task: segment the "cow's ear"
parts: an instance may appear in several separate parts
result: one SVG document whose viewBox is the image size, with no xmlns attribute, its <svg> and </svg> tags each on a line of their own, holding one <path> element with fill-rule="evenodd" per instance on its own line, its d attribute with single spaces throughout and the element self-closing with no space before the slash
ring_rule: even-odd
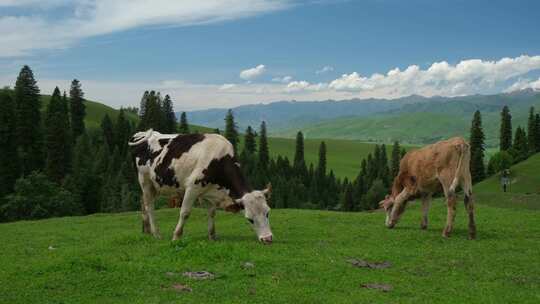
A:
<svg viewBox="0 0 540 304">
<path fill-rule="evenodd" d="M 224 208 L 224 210 L 228 212 L 237 213 L 242 210 L 244 209 L 244 208 L 243 204 L 233 203 Z"/>
<path fill-rule="evenodd" d="M 268 200 L 271 196 L 272 191 L 272 187 L 271 183 L 268 183 L 265 190 L 262 191 L 263 193 L 266 197 Z"/>
</svg>

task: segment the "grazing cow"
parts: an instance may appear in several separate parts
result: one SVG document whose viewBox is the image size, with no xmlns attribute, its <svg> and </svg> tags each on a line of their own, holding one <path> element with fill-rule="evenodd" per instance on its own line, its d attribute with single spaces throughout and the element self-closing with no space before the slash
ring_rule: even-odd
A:
<svg viewBox="0 0 540 304">
<path fill-rule="evenodd" d="M 472 199 L 472 185 L 469 167 L 470 157 L 470 147 L 463 138 L 457 137 L 438 142 L 420 149 L 408 152 L 401 161 L 399 173 L 393 183 L 391 194 L 378 204 L 387 211 L 386 226 L 390 228 L 394 227 L 405 209 L 407 202 L 417 197 L 421 197 L 423 213 L 421 228 L 426 230 L 428 222 L 427 216 L 431 199 L 433 193 L 439 191 L 442 186 L 447 202 L 447 223 L 442 233 L 444 237 L 449 237 L 453 227 L 456 209 L 456 188 L 461 185 L 465 196 L 464 200 L 469 219 L 469 238 L 474 239 L 476 235 L 476 230 L 474 216 L 474 207 Z"/>
<path fill-rule="evenodd" d="M 268 218 L 270 209 L 266 201 L 272 191 L 270 185 L 263 191 L 252 190 L 245 179 L 235 157 L 233 148 L 230 142 L 220 135 L 214 134 L 199 134 L 173 135 L 161 134 L 151 129 L 145 132 L 137 132 L 129 142 L 132 150 L 138 172 L 138 178 L 143 194 L 142 204 L 143 232 L 150 233 L 156 237 L 160 237 L 159 231 L 154 218 L 154 199 L 159 194 L 172 194 L 182 197 L 179 220 L 173 235 L 173 240 L 180 238 L 186 221 L 190 214 L 193 203 L 197 200 L 208 202 L 208 232 L 210 240 L 215 238 L 214 218 L 217 207 L 233 212 L 244 210 L 244 215 L 250 223 L 261 242 L 268 244 L 272 242 L 272 234 Z"/>
</svg>

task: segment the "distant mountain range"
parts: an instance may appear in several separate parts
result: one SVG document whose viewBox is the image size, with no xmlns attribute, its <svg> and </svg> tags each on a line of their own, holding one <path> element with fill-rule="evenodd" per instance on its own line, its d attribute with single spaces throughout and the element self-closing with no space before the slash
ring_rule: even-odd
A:
<svg viewBox="0 0 540 304">
<path fill-rule="evenodd" d="M 338 101 L 311 101 L 305 102 L 285 101 L 236 107 L 232 109 L 241 131 L 249 125 L 256 127 L 264 120 L 269 125 L 269 132 L 275 136 L 293 137 L 298 130 L 302 130 L 307 138 L 336 138 L 383 142 L 389 142 L 396 140 L 416 144 L 422 144 L 457 135 L 468 136 L 472 115 L 477 109 L 482 112 L 488 145 L 493 146 L 497 144 L 500 109 L 505 105 L 509 106 L 513 116 L 514 127 L 526 125 L 528 110 L 532 105 L 540 110 L 540 92 L 529 89 L 520 91 L 490 95 L 475 95 L 456 97 L 424 97 L 416 95 L 391 100 L 385 99 L 357 99 Z M 226 109 L 211 109 L 207 110 L 188 112 L 188 120 L 192 123 L 223 129 Z"/>
</svg>

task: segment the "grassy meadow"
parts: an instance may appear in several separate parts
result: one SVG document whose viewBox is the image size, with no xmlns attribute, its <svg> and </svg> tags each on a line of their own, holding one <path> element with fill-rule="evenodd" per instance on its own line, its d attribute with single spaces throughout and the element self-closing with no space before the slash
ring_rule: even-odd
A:
<svg viewBox="0 0 540 304">
<path fill-rule="evenodd" d="M 2 249 L 0 275 L 1 303 L 270 303 L 502 303 L 539 303 L 540 266 L 537 262 L 540 245 L 540 217 L 535 209 L 515 202 L 514 197 L 522 195 L 534 196 L 536 204 L 540 204 L 539 193 L 533 194 L 537 185 L 540 156 L 536 156 L 511 170 L 524 182 L 507 195 L 502 195 L 492 179 L 475 186 L 478 239 L 474 241 L 467 240 L 467 219 L 463 204 L 459 205 L 454 233 L 450 239 L 441 238 L 446 216 L 446 208 L 440 199 L 433 201 L 428 231 L 420 230 L 420 209 L 417 203 L 411 204 L 396 228 L 391 231 L 383 226 L 385 214 L 380 211 L 353 213 L 284 209 L 271 211 L 271 221 L 276 242 L 270 246 L 259 245 L 246 220 L 240 215 L 219 212 L 216 220 L 218 241 L 208 241 L 206 237 L 206 212 L 202 209 L 195 209 L 187 225 L 184 239 L 174 242 L 169 240 L 178 215 L 178 210 L 164 209 L 157 211 L 157 219 L 165 239 L 157 240 L 141 234 L 140 215 L 136 212 L 63 218 L 0 224 Z M 351 257 L 376 262 L 391 262 L 391 267 L 384 269 L 358 268 L 347 262 Z M 187 271 L 208 271 L 216 275 L 213 280 L 194 280 L 181 275 Z M 387 292 L 362 288 L 362 284 L 389 284 L 393 290 Z M 192 291 L 179 290 L 174 287 L 183 286 Z"/>
</svg>

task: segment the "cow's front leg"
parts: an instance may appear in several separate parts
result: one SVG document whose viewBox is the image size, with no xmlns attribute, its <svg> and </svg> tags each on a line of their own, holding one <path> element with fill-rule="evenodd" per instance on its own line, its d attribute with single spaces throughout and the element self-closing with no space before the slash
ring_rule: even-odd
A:
<svg viewBox="0 0 540 304">
<path fill-rule="evenodd" d="M 422 214 L 421 229 L 427 229 L 428 225 L 428 216 L 431 200 L 431 194 L 427 194 L 423 196 L 422 197 Z"/>
<path fill-rule="evenodd" d="M 208 236 L 209 240 L 216 240 L 215 227 L 215 221 L 216 207 L 212 205 L 208 207 Z"/>
<path fill-rule="evenodd" d="M 156 223 L 154 216 L 154 205 L 155 195 L 153 190 L 147 189 L 149 190 L 144 191 L 143 196 L 144 205 L 143 220 L 143 228 L 146 224 L 147 226 L 146 219 L 149 223 L 150 229 L 150 233 L 156 238 L 160 239 L 161 237 L 159 230 L 159 228 Z"/>
<path fill-rule="evenodd" d="M 396 225 L 399 220 L 400 217 L 404 211 L 406 206 L 406 203 L 410 195 L 407 189 L 405 188 L 395 199 L 392 209 L 389 215 L 387 215 L 386 224 L 387 228 L 392 228 Z"/>
<path fill-rule="evenodd" d="M 178 223 L 174 231 L 173 236 L 173 241 L 178 239 L 182 236 L 183 232 L 183 228 L 190 214 L 192 207 L 193 203 L 196 199 L 198 195 L 197 191 L 192 188 L 188 188 L 185 192 L 180 210 L 180 214 Z"/>
</svg>

